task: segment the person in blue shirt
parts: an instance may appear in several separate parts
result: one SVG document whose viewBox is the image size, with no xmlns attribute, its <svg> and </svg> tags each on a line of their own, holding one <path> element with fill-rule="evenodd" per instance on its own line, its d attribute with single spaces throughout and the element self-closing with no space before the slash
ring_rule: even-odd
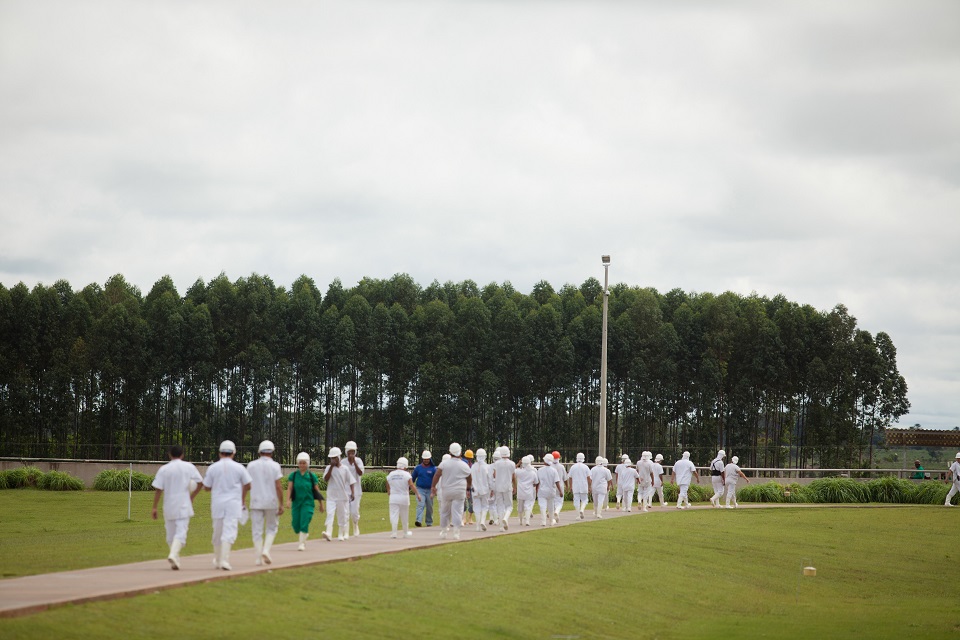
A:
<svg viewBox="0 0 960 640">
<path fill-rule="evenodd" d="M 415 526 L 420 527 L 424 525 L 430 527 L 433 523 L 433 499 L 430 495 L 434 476 L 438 468 L 432 463 L 432 455 L 430 451 L 423 450 L 421 464 L 417 465 L 411 475 L 421 499 L 417 503 Z"/>
</svg>

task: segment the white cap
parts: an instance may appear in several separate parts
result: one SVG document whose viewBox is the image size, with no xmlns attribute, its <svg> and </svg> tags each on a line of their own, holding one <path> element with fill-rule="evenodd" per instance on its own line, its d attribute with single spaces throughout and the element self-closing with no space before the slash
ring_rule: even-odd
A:
<svg viewBox="0 0 960 640">
<path fill-rule="evenodd" d="M 602 465 L 603 463 L 603 458 L 600 456 L 598 456 L 595 461 L 595 464 L 598 465 Z"/>
<path fill-rule="evenodd" d="M 299 464 L 300 461 L 306 461 L 309 467 L 310 460 L 310 457 L 308 453 L 304 452 L 299 452 L 296 458 L 296 462 Z"/>
<path fill-rule="evenodd" d="M 487 455 L 485 449 L 481 448 L 478 448 L 475 454 L 478 461 L 483 461 L 485 460 Z"/>
<path fill-rule="evenodd" d="M 717 455 L 719 458 L 723 458 L 726 456 L 726 452 L 722 449 L 720 450 L 719 450 Z"/>
<path fill-rule="evenodd" d="M 737 464 L 739 461 L 739 460 L 738 456 L 733 456 L 731 460 L 733 464 Z"/>
<path fill-rule="evenodd" d="M 555 460 L 552 455 L 552 453 L 548 453 L 543 456 L 543 461 L 548 464 L 552 464 L 556 461 Z"/>
<path fill-rule="evenodd" d="M 220 444 L 219 451 L 221 453 L 235 453 L 236 449 L 235 444 L 229 440 L 225 440 Z"/>
<path fill-rule="evenodd" d="M 625 453 L 621 455 L 621 460 L 627 459 L 629 458 L 628 454 L 625 454 Z"/>
<path fill-rule="evenodd" d="M 655 462 L 660 462 L 664 459 L 662 454 L 657 454 L 655 458 Z"/>
<path fill-rule="evenodd" d="M 493 460 L 497 460 L 501 459 L 501 449 L 502 448 L 498 447 L 494 450 L 494 452 L 492 456 Z"/>
<path fill-rule="evenodd" d="M 652 458 L 652 453 L 649 451 L 643 451 L 641 457 L 642 459 L 649 460 Z"/>
<path fill-rule="evenodd" d="M 449 454 L 444 454 L 442 457 L 442 461 L 445 461 L 450 459 L 453 457 Z"/>
<path fill-rule="evenodd" d="M 453 456 L 458 457 L 461 455 L 462 451 L 461 445 L 455 442 L 450 445 L 449 449 L 449 453 Z"/>
<path fill-rule="evenodd" d="M 527 455 L 522 458 L 521 462 L 523 467 L 530 467 L 532 464 L 533 460 L 533 456 L 529 455 Z"/>
<path fill-rule="evenodd" d="M 609 465 L 609 460 L 604 457 L 603 459 L 602 457 L 602 465 L 606 466 Z"/>
<path fill-rule="evenodd" d="M 689 451 L 684 451 L 682 455 L 682 457 L 684 460 L 688 460 L 690 456 L 690 455 Z"/>
<path fill-rule="evenodd" d="M 508 446 L 505 445 L 501 447 L 501 458 L 504 459 L 508 459 L 510 456 L 510 450 Z"/>
<path fill-rule="evenodd" d="M 577 453 L 576 456 L 576 462 L 581 463 L 585 461 L 585 455 L 582 453 Z"/>
<path fill-rule="evenodd" d="M 274 444 L 270 440 L 265 440 L 260 443 L 258 448 L 258 452 L 263 453 L 272 453 L 275 449 Z"/>
<path fill-rule="evenodd" d="M 633 464 L 629 456 L 628 456 L 624 458 L 623 463 L 623 464 L 627 466 L 631 466 Z"/>
<path fill-rule="evenodd" d="M 421 455 L 421 459 L 432 459 L 432 455 L 430 451 L 428 450 L 424 450 Z"/>
<path fill-rule="evenodd" d="M 342 457 L 342 453 L 339 447 L 333 447 L 329 450 L 328 454 L 328 458 L 336 457 L 338 458 Z"/>
<path fill-rule="evenodd" d="M 345 444 L 344 451 L 348 452 L 351 451 L 357 452 L 357 446 L 356 442 L 352 441 L 349 441 Z"/>
<path fill-rule="evenodd" d="M 958 452 L 955 457 L 955 458 L 960 459 L 960 452 Z"/>
<path fill-rule="evenodd" d="M 399 457 L 396 465 L 398 469 L 406 469 L 408 466 L 408 461 L 406 457 Z"/>
</svg>

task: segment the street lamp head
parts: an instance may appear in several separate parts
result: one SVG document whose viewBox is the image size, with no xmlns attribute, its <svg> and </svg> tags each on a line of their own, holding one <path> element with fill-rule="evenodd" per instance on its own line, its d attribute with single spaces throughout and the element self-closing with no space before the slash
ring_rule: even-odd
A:
<svg viewBox="0 0 960 640">
<path fill-rule="evenodd" d="M 601 257 L 603 265 L 609 265 L 611 261 L 610 256 L 608 255 L 604 255 Z"/>
</svg>

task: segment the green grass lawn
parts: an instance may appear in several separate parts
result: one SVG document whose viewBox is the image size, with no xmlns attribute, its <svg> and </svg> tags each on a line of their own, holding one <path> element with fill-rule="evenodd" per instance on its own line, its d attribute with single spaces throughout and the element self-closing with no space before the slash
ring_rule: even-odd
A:
<svg viewBox="0 0 960 640">
<path fill-rule="evenodd" d="M 79 638 L 288 637 L 310 636 L 394 638 L 412 634 L 464 638 L 759 638 L 942 638 L 960 633 L 960 582 L 955 578 L 960 556 L 956 532 L 960 510 L 923 506 L 886 508 L 792 508 L 682 512 L 674 510 L 396 554 L 233 579 L 121 600 L 65 607 L 21 618 L 0 621 L 0 638 L 71 637 Z M 365 516 L 374 525 L 385 507 L 371 502 Z M 801 567 L 808 562 L 817 568 L 817 577 L 801 577 Z M 104 525 L 101 533 L 123 529 L 122 517 Z M 5 528 L 3 565 L 10 564 Z"/>
</svg>

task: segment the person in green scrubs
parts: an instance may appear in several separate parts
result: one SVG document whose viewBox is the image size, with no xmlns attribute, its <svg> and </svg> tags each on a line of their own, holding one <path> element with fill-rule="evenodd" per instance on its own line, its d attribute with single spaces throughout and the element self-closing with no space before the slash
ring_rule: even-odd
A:
<svg viewBox="0 0 960 640">
<path fill-rule="evenodd" d="M 295 533 L 299 534 L 299 551 L 304 551 L 314 510 L 314 487 L 319 492 L 318 478 L 309 468 L 310 459 L 307 453 L 301 452 L 296 457 L 298 469 L 288 476 L 288 499 L 289 507 L 292 513 L 292 525 Z M 323 502 L 321 502 L 321 511 L 323 511 Z"/>
</svg>

